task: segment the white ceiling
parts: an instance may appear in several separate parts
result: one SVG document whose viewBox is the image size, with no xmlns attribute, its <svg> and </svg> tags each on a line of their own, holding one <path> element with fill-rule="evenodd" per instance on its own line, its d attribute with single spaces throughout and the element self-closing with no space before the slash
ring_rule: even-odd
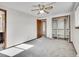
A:
<svg viewBox="0 0 79 59">
<path fill-rule="evenodd" d="M 8 7 L 8 8 L 12 8 L 22 12 L 28 13 L 34 16 L 41 17 L 48 16 L 49 15 L 53 15 L 61 13 L 69 13 L 73 5 L 73 2 L 57 2 L 51 5 L 55 6 L 54 7 L 50 12 L 47 16 L 47 14 L 41 15 L 37 15 L 37 12 L 32 11 L 30 10 L 34 9 L 33 5 L 42 4 L 46 4 L 50 2 L 43 2 L 45 3 L 39 2 L 0 2 L 0 4 Z"/>
</svg>

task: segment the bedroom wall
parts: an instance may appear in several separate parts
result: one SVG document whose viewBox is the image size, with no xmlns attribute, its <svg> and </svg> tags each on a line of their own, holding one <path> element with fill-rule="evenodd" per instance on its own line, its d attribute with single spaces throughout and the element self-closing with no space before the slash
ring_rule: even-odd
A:
<svg viewBox="0 0 79 59">
<path fill-rule="evenodd" d="M 28 14 L 26 14 L 22 12 L 9 8 L 5 7 L 0 5 L 0 8 L 7 10 L 7 47 L 12 47 L 10 46 L 16 45 L 22 43 L 26 41 L 32 40 L 32 39 L 36 38 L 36 21 L 34 17 Z"/>
<path fill-rule="evenodd" d="M 77 17 L 79 15 L 75 15 L 76 10 L 76 9 L 72 11 L 71 14 L 71 39 L 74 45 L 75 49 L 77 53 L 77 56 L 79 56 L 79 29 L 76 29 L 75 27 L 76 25 L 75 20 L 76 20 L 75 16 Z M 78 4 L 77 8 L 79 6 Z M 78 12 L 79 14 L 79 11 Z M 77 20 L 78 20 L 78 19 L 77 18 Z M 78 23 L 79 23 L 79 22 L 78 21 Z"/>
</svg>

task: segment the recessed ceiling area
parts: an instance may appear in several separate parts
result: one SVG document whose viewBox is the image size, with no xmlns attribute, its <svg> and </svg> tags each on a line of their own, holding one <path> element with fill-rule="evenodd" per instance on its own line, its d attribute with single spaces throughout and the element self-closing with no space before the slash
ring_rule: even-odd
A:
<svg viewBox="0 0 79 59">
<path fill-rule="evenodd" d="M 51 15 L 53 15 L 61 13 L 69 13 L 74 3 L 75 2 L 57 2 L 53 4 L 51 5 L 53 5 L 53 9 L 49 11 L 50 13 L 49 14 L 45 14 L 37 15 L 37 12 L 33 11 L 30 10 L 34 9 L 33 5 L 44 4 L 51 3 L 49 2 L 0 2 L 0 5 L 6 6 L 6 7 L 14 9 L 25 13 L 28 13 L 36 17 L 43 17 Z"/>
</svg>

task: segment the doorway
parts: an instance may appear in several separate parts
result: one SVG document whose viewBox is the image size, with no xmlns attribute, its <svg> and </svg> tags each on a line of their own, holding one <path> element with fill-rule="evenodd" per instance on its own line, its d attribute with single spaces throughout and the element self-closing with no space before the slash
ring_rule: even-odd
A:
<svg viewBox="0 0 79 59">
<path fill-rule="evenodd" d="M 41 20 L 37 19 L 37 38 L 39 38 L 43 36 L 46 37 L 46 19 L 39 19 Z"/>
<path fill-rule="evenodd" d="M 6 48 L 6 10 L 2 9 L 0 9 L 0 49 Z"/>
</svg>

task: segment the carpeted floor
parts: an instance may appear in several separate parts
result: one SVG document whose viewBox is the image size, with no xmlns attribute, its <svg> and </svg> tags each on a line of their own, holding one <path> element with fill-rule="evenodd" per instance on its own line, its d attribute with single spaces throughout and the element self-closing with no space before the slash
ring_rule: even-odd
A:
<svg viewBox="0 0 79 59">
<path fill-rule="evenodd" d="M 76 56 L 76 53 L 71 43 L 68 42 L 64 40 L 58 40 L 54 39 L 56 40 L 53 39 L 51 40 L 44 37 L 42 37 L 42 38 L 28 42 L 26 42 L 26 44 L 30 44 L 35 46 L 31 48 L 27 50 L 26 50 L 21 53 L 15 56 L 20 57 L 72 57 Z"/>
<path fill-rule="evenodd" d="M 23 51 L 18 54 L 17 55 L 17 52 L 15 56 L 13 53 L 14 57 L 75 57 L 76 55 L 76 53 L 72 44 L 64 40 L 51 39 L 51 40 L 44 37 L 41 38 L 27 42 L 24 43 L 19 45 L 15 46 L 16 49 L 22 49 Z M 0 52 L 0 56 L 4 56 L 2 57 L 6 56 L 5 57 L 7 56 L 5 54 L 1 54 Z M 7 55 L 8 55 L 8 54 L 7 53 Z"/>
</svg>

